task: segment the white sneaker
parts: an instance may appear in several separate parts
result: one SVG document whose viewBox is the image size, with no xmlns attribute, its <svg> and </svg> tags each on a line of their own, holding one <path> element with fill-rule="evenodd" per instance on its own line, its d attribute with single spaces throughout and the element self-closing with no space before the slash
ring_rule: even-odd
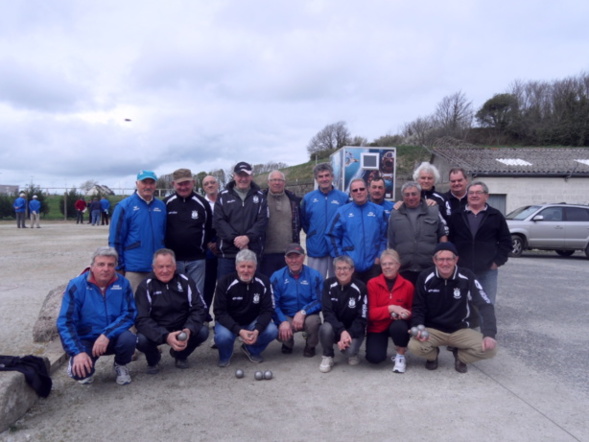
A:
<svg viewBox="0 0 589 442">
<path fill-rule="evenodd" d="M 132 379 L 131 380 L 130 372 L 127 366 L 125 365 L 119 365 L 115 363 L 113 367 L 116 373 L 116 383 L 119 385 L 125 385 L 131 383 Z"/>
<path fill-rule="evenodd" d="M 322 360 L 319 369 L 322 373 L 326 373 L 330 372 L 334 364 L 333 357 L 326 356 L 322 356 Z"/>
<path fill-rule="evenodd" d="M 394 365 L 393 372 L 398 373 L 404 373 L 406 369 L 406 360 L 404 356 L 404 355 L 397 354 L 394 358 L 391 358 L 394 363 Z"/>
<path fill-rule="evenodd" d="M 348 359 L 348 364 L 352 366 L 358 365 L 360 363 L 360 359 L 357 355 L 355 356 L 350 356 Z"/>
<path fill-rule="evenodd" d="M 94 376 L 92 375 L 84 379 L 78 380 L 78 383 L 85 385 L 89 385 L 93 383 L 94 379 Z"/>
</svg>

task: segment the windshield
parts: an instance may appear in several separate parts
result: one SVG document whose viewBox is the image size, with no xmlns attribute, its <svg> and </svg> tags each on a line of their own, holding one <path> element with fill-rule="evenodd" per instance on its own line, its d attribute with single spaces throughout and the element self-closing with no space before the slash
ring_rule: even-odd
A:
<svg viewBox="0 0 589 442">
<path fill-rule="evenodd" d="M 533 206 L 525 206 L 517 209 L 508 214 L 506 217 L 507 220 L 523 220 L 541 208 L 541 206 L 535 205 Z"/>
</svg>

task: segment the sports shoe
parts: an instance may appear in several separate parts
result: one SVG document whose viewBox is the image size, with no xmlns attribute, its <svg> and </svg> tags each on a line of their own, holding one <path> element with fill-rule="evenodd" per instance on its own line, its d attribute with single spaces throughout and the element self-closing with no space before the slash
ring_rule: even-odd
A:
<svg viewBox="0 0 589 442">
<path fill-rule="evenodd" d="M 293 350 L 293 348 L 288 346 L 284 344 L 282 344 L 281 348 L 281 352 L 284 354 L 292 354 Z"/>
<path fill-rule="evenodd" d="M 154 375 L 159 373 L 160 372 L 160 368 L 159 364 L 154 364 L 156 365 L 148 365 L 146 369 L 146 374 Z"/>
<path fill-rule="evenodd" d="M 438 359 L 439 353 L 440 351 L 438 346 L 436 349 L 436 356 L 434 360 L 430 361 L 431 360 L 426 360 L 425 368 L 429 370 L 436 370 L 438 367 Z"/>
<path fill-rule="evenodd" d="M 92 375 L 80 380 L 78 380 L 78 384 L 79 383 L 83 385 L 88 385 L 92 384 L 94 380 L 94 376 Z"/>
<path fill-rule="evenodd" d="M 462 362 L 458 359 L 458 349 L 454 349 L 453 353 L 455 360 L 455 370 L 460 373 L 467 373 L 468 369 L 468 365 Z"/>
<path fill-rule="evenodd" d="M 187 359 L 182 359 L 176 358 L 175 361 L 175 367 L 181 369 L 187 369 L 191 366 L 190 365 Z"/>
<path fill-rule="evenodd" d="M 119 365 L 115 363 L 114 363 L 113 367 L 116 373 L 116 383 L 119 385 L 125 385 L 131 383 L 132 379 L 131 380 L 130 372 L 127 366 L 125 365 Z"/>
<path fill-rule="evenodd" d="M 254 363 L 260 363 L 264 361 L 263 357 L 260 355 L 255 355 L 250 353 L 245 344 L 241 344 L 241 349 L 242 351 L 250 361 Z"/>
<path fill-rule="evenodd" d="M 330 372 L 334 364 L 333 357 L 327 356 L 322 356 L 322 360 L 319 369 L 322 373 L 326 373 Z"/>
<path fill-rule="evenodd" d="M 351 355 L 348 359 L 348 364 L 352 366 L 358 365 L 360 362 L 360 358 L 356 355 L 352 356 Z"/>
<path fill-rule="evenodd" d="M 315 347 L 313 347 L 305 346 L 303 354 L 304 357 L 306 357 L 310 358 L 315 356 L 316 354 L 316 352 Z"/>
<path fill-rule="evenodd" d="M 404 355 L 398 354 L 393 358 L 391 358 L 394 363 L 394 365 L 393 372 L 398 373 L 405 373 L 406 369 L 406 360 Z"/>
<path fill-rule="evenodd" d="M 230 359 L 224 361 L 220 360 L 218 362 L 218 367 L 224 368 L 230 365 Z"/>
</svg>

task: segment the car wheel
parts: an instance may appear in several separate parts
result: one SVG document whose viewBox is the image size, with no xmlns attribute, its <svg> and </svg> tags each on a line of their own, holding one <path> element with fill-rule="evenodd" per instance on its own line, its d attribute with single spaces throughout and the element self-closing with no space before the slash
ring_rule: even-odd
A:
<svg viewBox="0 0 589 442">
<path fill-rule="evenodd" d="M 512 235 L 512 245 L 511 256 L 516 257 L 520 257 L 522 254 L 524 247 L 524 241 L 522 237 L 518 235 Z"/>
<path fill-rule="evenodd" d="M 561 256 L 566 257 L 573 255 L 575 251 L 573 250 L 555 250 L 557 254 Z"/>
</svg>

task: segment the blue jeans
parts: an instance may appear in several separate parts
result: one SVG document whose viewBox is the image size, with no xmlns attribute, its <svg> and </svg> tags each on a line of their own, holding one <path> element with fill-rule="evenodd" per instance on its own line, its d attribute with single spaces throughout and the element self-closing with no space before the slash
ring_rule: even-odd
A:
<svg viewBox="0 0 589 442">
<path fill-rule="evenodd" d="M 137 337 L 137 349 L 145 354 L 147 362 L 149 366 L 154 366 L 161 360 L 161 355 L 158 349 L 158 344 L 150 340 L 145 336 L 138 332 Z M 202 326 L 198 334 L 191 334 L 191 335 L 186 348 L 183 350 L 175 353 L 175 358 L 182 360 L 186 360 L 193 352 L 197 347 L 208 339 L 209 332 L 208 327 Z"/>
<path fill-rule="evenodd" d="M 230 360 L 233 353 L 234 342 L 238 336 L 223 326 L 217 321 L 214 328 L 215 334 L 214 340 L 219 352 L 219 361 L 224 362 Z M 258 336 L 258 338 L 255 344 L 246 346 L 250 354 L 257 356 L 261 354 L 270 343 L 278 337 L 278 330 L 274 322 L 270 322 L 266 328 Z M 242 329 L 246 329 L 251 331 L 255 329 L 257 319 L 248 325 L 242 327 Z"/>
<path fill-rule="evenodd" d="M 91 217 L 92 225 L 99 225 L 101 214 L 100 210 L 93 210 L 91 213 Z"/>
<path fill-rule="evenodd" d="M 184 261 L 177 261 L 177 271 L 186 275 L 190 277 L 195 283 L 200 295 L 203 296 L 204 288 L 205 266 L 206 262 L 204 258 L 200 260 Z M 207 305 L 206 308 L 211 307 Z"/>
<path fill-rule="evenodd" d="M 489 269 L 489 270 L 478 272 L 475 274 L 478 281 L 479 281 L 492 304 L 496 304 L 496 298 L 498 283 L 498 270 L 493 270 Z"/>
<path fill-rule="evenodd" d="M 111 339 L 104 355 L 115 355 L 114 362 L 118 365 L 125 365 L 131 362 L 135 349 L 137 338 L 131 331 L 126 330 L 117 337 Z M 74 375 L 72 371 L 73 361 L 73 357 L 70 357 L 67 370 L 69 376 L 76 380 L 80 380 L 92 376 L 95 372 L 95 364 L 99 357 L 92 356 L 92 350 L 95 341 L 91 341 L 83 340 L 82 343 L 85 349 L 85 352 L 92 358 L 92 368 L 90 374 L 83 378 Z"/>
</svg>

